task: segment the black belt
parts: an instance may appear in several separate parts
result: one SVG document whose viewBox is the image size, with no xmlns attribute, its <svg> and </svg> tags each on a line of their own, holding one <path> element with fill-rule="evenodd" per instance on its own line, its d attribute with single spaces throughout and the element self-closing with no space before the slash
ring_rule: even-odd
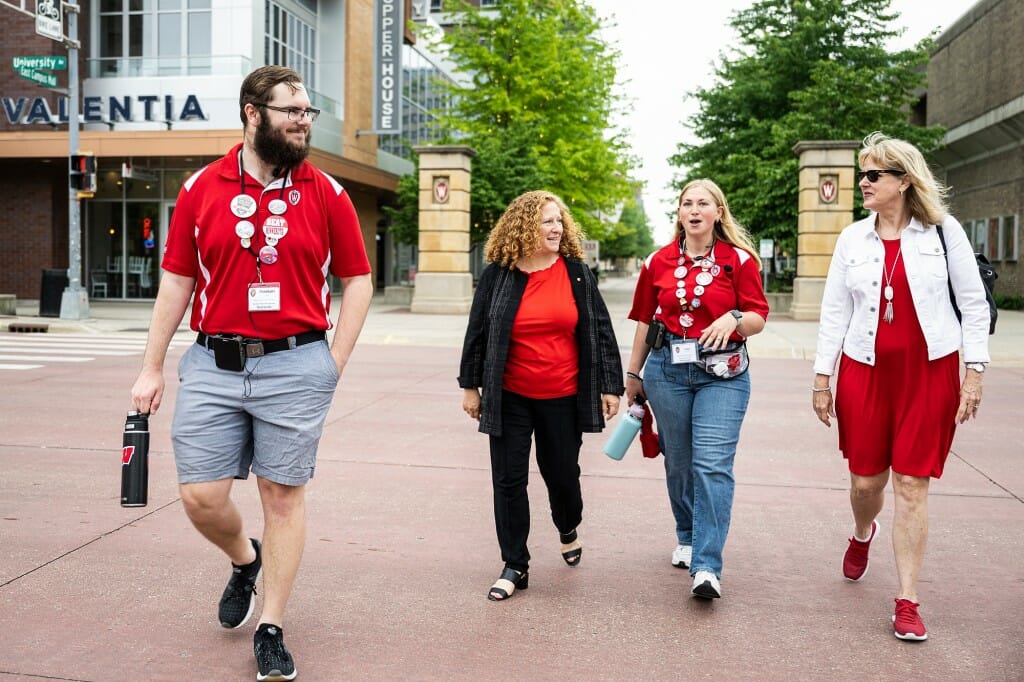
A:
<svg viewBox="0 0 1024 682">
<path fill-rule="evenodd" d="M 226 335 L 208 335 L 199 331 L 197 336 L 196 343 L 208 349 L 212 349 L 215 343 L 234 343 L 244 348 L 246 357 L 258 357 L 271 353 L 292 349 L 307 344 L 323 340 L 327 337 L 325 331 L 309 331 L 294 336 L 273 340 L 265 340 Z"/>
</svg>

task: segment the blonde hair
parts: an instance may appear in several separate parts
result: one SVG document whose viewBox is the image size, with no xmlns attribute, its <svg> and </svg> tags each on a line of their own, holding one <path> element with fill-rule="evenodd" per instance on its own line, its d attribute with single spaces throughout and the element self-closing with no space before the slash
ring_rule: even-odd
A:
<svg viewBox="0 0 1024 682">
<path fill-rule="evenodd" d="M 559 207 L 563 231 L 558 252 L 564 257 L 583 259 L 582 243 L 583 235 L 564 203 L 556 194 L 542 190 L 528 191 L 515 198 L 509 205 L 490 232 L 485 247 L 485 255 L 488 262 L 494 262 L 504 267 L 512 267 L 521 258 L 527 258 L 540 249 L 540 229 L 542 208 L 549 202 L 553 202 Z"/>
<path fill-rule="evenodd" d="M 723 192 L 718 185 L 708 178 L 702 178 L 691 181 L 683 187 L 678 200 L 678 205 L 682 205 L 682 200 L 688 191 L 695 188 L 703 188 L 711 194 L 713 200 L 717 206 L 722 208 L 722 216 L 714 225 L 713 234 L 716 239 L 742 249 L 747 252 L 756 261 L 759 270 L 762 264 L 749 233 L 745 227 L 735 220 L 730 210 Z M 677 241 L 684 233 L 683 226 L 677 215 L 675 234 Z"/>
<path fill-rule="evenodd" d="M 922 154 L 913 144 L 900 139 L 891 138 L 876 130 L 863 139 L 863 146 L 858 155 L 858 164 L 862 169 L 868 159 L 872 160 L 885 169 L 901 171 L 909 184 L 904 196 L 910 215 L 924 225 L 941 225 L 948 212 L 946 199 L 949 189 L 937 181 Z"/>
</svg>

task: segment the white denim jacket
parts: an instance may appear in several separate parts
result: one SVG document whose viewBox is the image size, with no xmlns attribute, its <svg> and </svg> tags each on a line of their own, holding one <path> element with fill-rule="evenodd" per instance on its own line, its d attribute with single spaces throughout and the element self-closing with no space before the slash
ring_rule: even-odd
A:
<svg viewBox="0 0 1024 682">
<path fill-rule="evenodd" d="M 943 222 L 943 231 L 948 253 L 948 273 L 963 320 L 958 323 L 949 295 L 947 280 L 947 261 L 936 229 L 913 219 L 901 233 L 901 249 L 915 310 L 926 341 L 929 361 L 943 357 L 962 348 L 964 362 L 988 362 L 989 309 L 973 250 L 960 223 L 950 215 Z M 841 352 L 858 361 L 873 366 L 875 362 L 875 336 L 881 317 L 879 309 L 883 279 L 885 245 L 874 230 L 876 213 L 846 227 L 838 238 L 827 276 L 821 308 L 814 372 L 832 376 Z"/>
</svg>

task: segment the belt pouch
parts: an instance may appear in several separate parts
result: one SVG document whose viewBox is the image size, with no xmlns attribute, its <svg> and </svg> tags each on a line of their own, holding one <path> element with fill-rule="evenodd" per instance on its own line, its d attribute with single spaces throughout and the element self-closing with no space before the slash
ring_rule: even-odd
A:
<svg viewBox="0 0 1024 682">
<path fill-rule="evenodd" d="M 239 372 L 243 370 L 245 362 L 245 353 L 243 345 L 239 339 L 227 337 L 208 337 L 208 343 L 214 351 L 215 363 L 218 368 L 225 370 Z"/>
<path fill-rule="evenodd" d="M 720 350 L 700 350 L 700 364 L 707 373 L 718 378 L 729 379 L 739 376 L 748 370 L 749 358 L 744 342 L 730 342 L 726 347 Z"/>
</svg>

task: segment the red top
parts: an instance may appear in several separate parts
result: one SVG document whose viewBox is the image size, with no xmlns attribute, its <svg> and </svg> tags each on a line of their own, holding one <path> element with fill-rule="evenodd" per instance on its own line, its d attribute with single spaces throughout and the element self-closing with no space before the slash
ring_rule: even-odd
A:
<svg viewBox="0 0 1024 682">
<path fill-rule="evenodd" d="M 706 259 L 716 266 L 706 270 L 683 253 L 677 240 L 665 246 L 647 257 L 639 275 L 629 319 L 649 324 L 654 318 L 662 321 L 671 334 L 696 339 L 711 322 L 733 309 L 743 312 L 754 312 L 767 319 L 769 309 L 762 287 L 761 275 L 755 259 L 741 248 L 716 240 L 712 254 Z M 686 329 L 682 325 L 679 318 L 684 312 L 693 317 L 693 324 Z M 684 299 L 691 310 L 683 310 L 678 294 L 680 289 L 685 291 Z M 678 278 L 681 257 L 686 271 Z M 745 337 L 735 332 L 730 339 L 741 340 Z M 711 279 L 705 284 L 698 283 L 698 276 L 703 280 Z M 698 298 L 698 305 L 693 305 L 694 298 Z"/>
<path fill-rule="evenodd" d="M 312 330 L 331 329 L 328 273 L 345 278 L 371 272 L 355 208 L 345 190 L 332 178 L 306 161 L 264 188 L 247 172 L 244 191 L 257 202 L 255 214 L 242 219 L 232 213 L 232 199 L 242 192 L 239 164 L 240 143 L 223 157 L 193 174 L 181 189 L 172 216 L 161 267 L 170 273 L 197 278 L 190 324 L 195 332 L 239 334 L 250 338 L 277 339 Z M 280 311 L 249 312 L 249 284 L 259 281 L 256 255 L 267 242 L 263 227 L 268 218 L 278 218 L 270 229 L 271 236 L 286 230 L 275 247 L 280 255 L 275 263 L 259 265 L 263 282 L 280 284 Z M 255 227 L 249 249 L 243 247 L 235 225 L 244 219 Z M 284 200 L 286 211 L 275 217 L 267 206 L 276 199 Z"/>
<path fill-rule="evenodd" d="M 512 328 L 503 384 L 503 389 L 534 399 L 549 399 L 575 395 L 578 391 L 578 346 L 576 340 L 578 313 L 565 262 L 560 256 L 550 268 L 530 273 Z"/>
</svg>

